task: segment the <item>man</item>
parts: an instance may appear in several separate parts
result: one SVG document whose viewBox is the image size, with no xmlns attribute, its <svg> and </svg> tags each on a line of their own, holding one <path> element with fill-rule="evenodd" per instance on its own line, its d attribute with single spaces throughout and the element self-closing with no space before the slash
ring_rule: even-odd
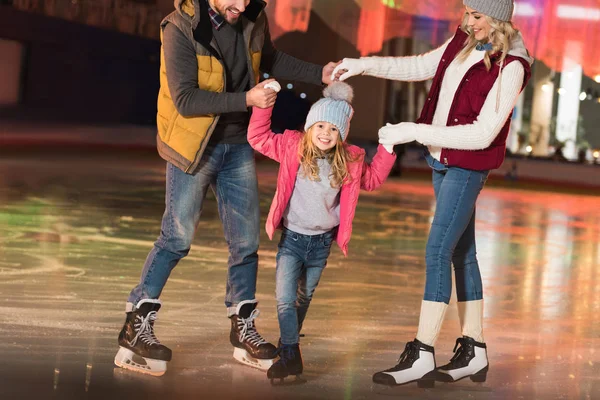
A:
<svg viewBox="0 0 600 400">
<path fill-rule="evenodd" d="M 241 362 L 267 370 L 276 356 L 276 348 L 261 337 L 253 324 L 258 312 L 255 296 L 260 225 L 257 181 L 253 151 L 246 139 L 249 120 L 248 107 L 269 108 L 275 103 L 276 92 L 263 86 L 273 80 L 258 83 L 260 70 L 284 79 L 292 79 L 316 84 L 327 83 L 336 64 L 330 63 L 323 67 L 301 61 L 276 50 L 272 43 L 262 0 L 175 0 L 175 10 L 161 22 L 161 64 L 157 122 L 158 128 L 157 145 L 160 155 L 167 161 L 166 182 L 166 208 L 163 216 L 161 233 L 145 263 L 139 284 L 131 291 L 126 307 L 126 320 L 119 337 L 120 348 L 114 362 L 118 366 L 154 375 L 163 375 L 172 351 L 159 342 L 154 333 L 153 325 L 161 303 L 158 299 L 171 271 L 189 252 L 209 185 L 215 193 L 229 251 L 228 272 L 225 302 L 231 323 L 230 341 L 234 347 L 234 358 Z"/>
</svg>

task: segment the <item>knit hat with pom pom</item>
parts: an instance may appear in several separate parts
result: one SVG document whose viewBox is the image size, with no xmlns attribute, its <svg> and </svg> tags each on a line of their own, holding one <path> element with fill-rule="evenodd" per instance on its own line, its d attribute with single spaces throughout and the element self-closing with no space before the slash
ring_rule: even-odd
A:
<svg viewBox="0 0 600 400">
<path fill-rule="evenodd" d="M 351 119 L 353 115 L 354 111 L 351 104 L 353 97 L 353 90 L 351 86 L 346 83 L 339 81 L 335 81 L 323 90 L 324 98 L 317 101 L 311 108 L 308 114 L 304 129 L 306 131 L 316 123 L 321 121 L 328 122 L 334 125 L 338 128 L 342 140 L 345 141 L 347 137 Z"/>
</svg>

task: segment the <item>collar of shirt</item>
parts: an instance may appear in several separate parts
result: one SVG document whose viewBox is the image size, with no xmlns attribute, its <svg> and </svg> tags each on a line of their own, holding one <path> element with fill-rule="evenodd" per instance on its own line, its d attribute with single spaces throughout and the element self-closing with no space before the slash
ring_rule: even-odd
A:
<svg viewBox="0 0 600 400">
<path fill-rule="evenodd" d="M 491 43 L 487 43 L 483 44 L 481 43 L 477 43 L 475 49 L 479 51 L 492 51 L 493 49 L 493 47 Z"/>
<path fill-rule="evenodd" d="M 208 6 L 208 11 L 213 27 L 217 30 L 219 30 L 225 23 L 226 22 L 224 18 L 214 10 L 212 8 L 208 2 L 208 0 L 206 0 L 206 2 Z"/>
</svg>

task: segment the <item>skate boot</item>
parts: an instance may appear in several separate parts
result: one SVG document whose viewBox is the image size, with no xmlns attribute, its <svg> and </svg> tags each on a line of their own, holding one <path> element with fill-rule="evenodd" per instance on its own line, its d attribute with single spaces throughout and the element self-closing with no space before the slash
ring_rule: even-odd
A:
<svg viewBox="0 0 600 400">
<path fill-rule="evenodd" d="M 404 352 L 401 354 L 397 365 L 392 368 L 373 374 L 373 382 L 380 384 L 391 386 L 402 385 L 417 381 L 418 387 L 424 388 L 432 388 L 435 384 L 435 367 L 434 348 L 423 343 L 416 339 L 406 344 Z"/>
<path fill-rule="evenodd" d="M 297 376 L 303 373 L 303 362 L 299 344 L 288 345 L 282 344 L 279 350 L 279 360 L 274 363 L 267 371 L 267 376 L 273 385 L 275 379 L 280 379 L 280 383 L 284 381 L 282 380 L 290 375 L 294 375 Z"/>
<path fill-rule="evenodd" d="M 133 311 L 127 313 L 125 322 L 118 339 L 120 347 L 114 361 L 115 365 L 127 369 L 156 376 L 160 376 L 164 374 L 166 370 L 166 363 L 171 360 L 172 354 L 170 349 L 165 346 L 160 344 L 154 333 L 154 324 L 157 313 L 161 306 L 161 302 L 156 299 L 145 299 L 138 302 Z"/>
<path fill-rule="evenodd" d="M 489 366 L 487 355 L 487 348 L 485 343 L 478 342 L 466 336 L 457 339 L 453 350 L 454 354 L 449 363 L 439 368 L 436 379 L 445 382 L 455 382 L 461 379 L 468 377 L 474 382 L 485 382 Z"/>
<path fill-rule="evenodd" d="M 238 303 L 236 310 L 236 314 L 230 317 L 231 323 L 230 341 L 234 348 L 233 358 L 242 363 L 265 371 L 271 367 L 277 355 L 277 350 L 275 346 L 263 339 L 261 335 L 257 332 L 254 321 L 259 314 L 259 310 L 256 308 L 257 300 L 248 300 Z"/>
</svg>

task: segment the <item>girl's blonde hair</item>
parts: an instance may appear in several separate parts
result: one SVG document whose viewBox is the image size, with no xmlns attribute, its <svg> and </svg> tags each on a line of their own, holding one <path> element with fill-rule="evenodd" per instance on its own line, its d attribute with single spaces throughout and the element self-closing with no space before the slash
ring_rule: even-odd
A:
<svg viewBox="0 0 600 400">
<path fill-rule="evenodd" d="M 303 136 L 298 149 L 298 154 L 303 174 L 309 179 L 315 181 L 320 181 L 319 172 L 317 161 L 318 158 L 326 158 L 331 165 L 330 182 L 332 188 L 340 188 L 343 184 L 348 183 L 351 179 L 348 169 L 348 164 L 356 160 L 350 153 L 344 141 L 339 136 L 335 147 L 326 152 L 321 151 L 313 142 L 311 133 L 312 131 L 312 125 Z"/>
<path fill-rule="evenodd" d="M 517 36 L 519 32 L 510 21 L 502 21 L 483 14 L 482 15 L 490 25 L 491 29 L 489 35 L 489 41 L 492 45 L 492 51 L 485 51 L 484 58 L 484 62 L 488 71 L 491 69 L 491 64 L 490 55 L 500 51 L 501 55 L 498 61 L 498 65 L 502 66 L 510 48 L 511 43 Z M 469 15 L 465 12 L 461 25 L 461 29 L 469 35 L 462 50 L 456 58 L 463 63 L 471 52 L 479 42 L 475 38 L 473 31 L 469 28 L 468 23 Z"/>
</svg>

